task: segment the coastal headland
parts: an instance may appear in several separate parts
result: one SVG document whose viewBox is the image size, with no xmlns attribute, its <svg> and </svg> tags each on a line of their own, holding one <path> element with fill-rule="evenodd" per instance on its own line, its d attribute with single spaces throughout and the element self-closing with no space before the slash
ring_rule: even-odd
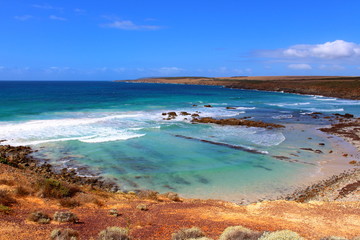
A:
<svg viewBox="0 0 360 240">
<path fill-rule="evenodd" d="M 145 78 L 127 81 L 130 82 L 153 83 L 182 84 L 206 85 L 223 86 L 230 88 L 247 89 L 293 93 L 316 95 L 319 95 L 357 100 L 360 99 L 360 77 L 323 76 L 259 76 L 255 77 L 243 76 L 237 77 L 218 77 L 214 78 L 206 77 L 181 77 Z"/>
</svg>

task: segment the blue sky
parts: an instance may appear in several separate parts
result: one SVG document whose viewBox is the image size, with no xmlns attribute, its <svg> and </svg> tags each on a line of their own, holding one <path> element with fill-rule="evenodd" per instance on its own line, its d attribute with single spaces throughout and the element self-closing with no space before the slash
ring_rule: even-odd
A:
<svg viewBox="0 0 360 240">
<path fill-rule="evenodd" d="M 214 76 L 309 75 L 360 75 L 360 0 L 304 0 L 300 1 L 278 0 L 155 0 L 107 0 L 103 1 L 37 0 L 0 0 L 0 80 L 110 80 L 160 76 Z"/>
</svg>

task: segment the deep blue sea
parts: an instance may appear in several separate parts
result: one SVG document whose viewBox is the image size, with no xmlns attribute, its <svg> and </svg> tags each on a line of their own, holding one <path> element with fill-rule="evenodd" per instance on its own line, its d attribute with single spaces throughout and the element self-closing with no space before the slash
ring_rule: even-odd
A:
<svg viewBox="0 0 360 240">
<path fill-rule="evenodd" d="M 99 175 L 116 180 L 124 190 L 153 189 L 160 192 L 175 191 L 186 197 L 207 198 L 215 198 L 239 202 L 243 199 L 255 199 L 289 192 L 306 181 L 329 174 L 324 166 L 332 163 L 332 159 L 338 159 L 333 164 L 339 172 L 349 164 L 338 164 L 343 150 L 334 150 L 333 154 L 328 154 L 329 150 L 341 145 L 351 152 L 351 146 L 346 146 L 339 138 L 326 136 L 317 129 L 330 123 L 322 117 L 338 113 L 350 113 L 360 116 L 360 101 L 339 99 L 327 97 L 232 89 L 209 86 L 100 82 L 0 82 L 0 139 L 7 140 L 0 144 L 21 145 L 28 145 L 39 151 L 35 153 L 36 157 L 49 161 L 59 168 L 65 167 L 78 169 L 83 175 Z M 286 125 L 285 129 L 268 129 L 198 124 L 191 124 L 189 116 L 181 116 L 173 120 L 164 120 L 162 113 L 171 111 L 180 112 L 199 113 L 201 117 L 210 116 L 215 118 L 244 117 Z M 310 148 L 322 150 L 323 155 L 299 149 Z M 256 153 L 228 147 L 227 145 L 239 146 L 246 149 L 256 150 Z M 311 117 L 311 112 L 323 112 L 319 120 Z M 225 144 L 215 145 L 199 139 Z M 177 137 L 177 135 L 194 138 L 198 140 Z M 212 109 L 203 106 L 208 104 L 213 105 Z M 281 156 L 286 158 L 279 159 L 273 156 Z M 326 146 L 318 146 L 321 141 Z M 286 160 L 296 160 L 299 162 L 290 162 Z M 225 109 L 230 106 L 236 109 Z"/>
</svg>

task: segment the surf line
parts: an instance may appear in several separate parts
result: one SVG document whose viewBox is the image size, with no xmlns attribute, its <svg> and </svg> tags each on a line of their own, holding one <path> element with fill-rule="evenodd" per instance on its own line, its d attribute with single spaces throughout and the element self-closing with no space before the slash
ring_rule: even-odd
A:
<svg viewBox="0 0 360 240">
<path fill-rule="evenodd" d="M 172 133 L 173 136 L 186 139 L 198 141 L 208 143 L 210 144 L 222 146 L 234 149 L 245 151 L 251 153 L 257 154 L 266 155 L 266 153 L 253 149 L 251 149 L 237 145 L 233 145 L 225 143 L 211 141 L 209 140 L 195 138 L 182 135 L 173 135 Z"/>
<path fill-rule="evenodd" d="M 182 135 L 172 134 L 173 136 L 186 139 L 198 141 L 207 143 L 215 145 L 222 146 L 234 149 L 256 154 L 267 155 L 266 153 L 253 149 L 251 149 L 237 145 L 233 145 L 225 143 L 217 142 L 212 141 L 203 139 L 195 138 L 187 136 Z M 303 164 L 312 165 L 316 166 L 316 164 L 302 161 L 285 157 L 279 156 L 272 156 L 273 158 L 278 160 L 287 162 L 292 163 L 299 163 Z"/>
</svg>

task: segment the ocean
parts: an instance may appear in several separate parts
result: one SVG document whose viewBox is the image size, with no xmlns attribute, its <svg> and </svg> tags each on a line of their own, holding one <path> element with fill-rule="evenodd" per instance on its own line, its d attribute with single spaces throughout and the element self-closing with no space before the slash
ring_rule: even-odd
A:
<svg viewBox="0 0 360 240">
<path fill-rule="evenodd" d="M 65 167 L 76 169 L 81 175 L 92 176 L 101 176 L 116 181 L 124 191 L 143 189 L 152 189 L 162 193 L 170 191 L 178 192 L 182 196 L 192 198 L 212 198 L 240 202 L 246 200 L 255 200 L 288 193 L 309 181 L 331 174 L 324 166 L 331 164 L 334 158 L 335 171 L 341 171 L 349 167 L 345 158 L 343 164 L 339 164 L 343 150 L 352 151 L 352 147 L 336 137 L 330 137 L 316 129 L 329 125 L 329 120 L 324 118 L 335 113 L 360 115 L 360 101 L 339 99 L 328 97 L 222 88 L 217 86 L 206 86 L 108 82 L 56 82 L 0 81 L 0 140 L 7 140 L 0 143 L 4 145 L 29 145 L 36 151 L 33 156 L 53 164 L 58 170 Z M 282 124 L 287 128 L 275 129 L 268 129 L 248 127 L 193 124 L 190 116 L 180 116 L 172 120 L 166 120 L 162 113 L 173 112 L 184 112 L 197 113 L 202 117 L 227 118 L 251 117 L 251 120 Z M 322 153 L 303 150 L 301 148 L 319 149 Z M 319 118 L 313 118 L 312 112 L 322 112 Z"/>
</svg>

